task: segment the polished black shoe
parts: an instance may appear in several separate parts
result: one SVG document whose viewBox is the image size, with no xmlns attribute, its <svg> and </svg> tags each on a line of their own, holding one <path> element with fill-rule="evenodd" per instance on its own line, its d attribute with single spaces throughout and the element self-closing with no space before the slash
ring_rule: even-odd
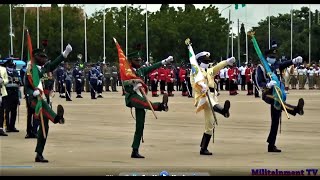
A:
<svg viewBox="0 0 320 180">
<path fill-rule="evenodd" d="M 200 155 L 211 155 L 213 154 L 206 149 L 201 149 L 200 151 Z"/>
<path fill-rule="evenodd" d="M 163 110 L 167 112 L 168 110 L 168 94 L 164 93 L 166 94 L 163 94 L 163 101 L 162 99 Z"/>
<path fill-rule="evenodd" d="M 226 100 L 224 106 L 224 110 L 223 108 L 224 112 L 225 115 L 224 115 L 227 119 L 230 115 L 230 114 L 229 110 L 231 105 L 229 100 Z"/>
<path fill-rule="evenodd" d="M 270 146 L 269 144 L 268 148 L 268 152 L 280 152 L 282 151 L 275 146 Z"/>
<path fill-rule="evenodd" d="M 103 96 L 102 95 L 98 95 L 97 98 L 103 98 Z"/>
<path fill-rule="evenodd" d="M 32 133 L 28 133 L 27 135 L 26 133 L 25 139 L 37 138 L 37 136 L 36 135 Z"/>
<path fill-rule="evenodd" d="M 95 97 L 91 97 L 91 99 L 98 99 Z"/>
<path fill-rule="evenodd" d="M 7 129 L 6 132 L 18 132 L 20 131 L 15 128 L 9 128 L 11 129 Z"/>
<path fill-rule="evenodd" d="M 157 94 L 153 94 L 152 97 L 158 97 L 160 95 Z"/>
<path fill-rule="evenodd" d="M 7 136 L 9 135 L 5 133 L 3 129 L 0 129 L 0 136 Z"/>
<path fill-rule="evenodd" d="M 131 156 L 131 158 L 145 158 L 145 157 L 139 154 L 138 150 L 133 150 Z"/>
<path fill-rule="evenodd" d="M 304 108 L 304 101 L 301 97 L 298 102 L 297 108 L 297 112 L 299 115 L 303 115 L 304 113 L 303 106 Z"/>
<path fill-rule="evenodd" d="M 65 121 L 63 117 L 64 113 L 64 109 L 62 105 L 58 105 L 57 108 L 57 115 L 54 120 L 55 125 L 57 123 L 64 124 Z"/>
<path fill-rule="evenodd" d="M 84 98 L 80 95 L 77 95 L 76 98 Z"/>
<path fill-rule="evenodd" d="M 41 155 L 37 153 L 36 157 L 35 158 L 35 162 L 47 163 L 50 162 Z"/>
<path fill-rule="evenodd" d="M 66 99 L 66 101 L 73 101 L 70 99 Z"/>
</svg>

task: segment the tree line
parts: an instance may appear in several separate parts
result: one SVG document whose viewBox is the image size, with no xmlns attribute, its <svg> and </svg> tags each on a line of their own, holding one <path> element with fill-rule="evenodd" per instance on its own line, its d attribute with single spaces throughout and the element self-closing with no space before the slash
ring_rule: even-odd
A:
<svg viewBox="0 0 320 180">
<path fill-rule="evenodd" d="M 148 33 L 149 41 L 148 45 L 149 55 L 154 61 L 158 61 L 170 55 L 174 55 L 176 62 L 188 62 L 188 57 L 187 48 L 184 42 L 186 38 L 190 38 L 192 42 L 195 53 L 205 50 L 211 52 L 213 59 L 218 60 L 226 58 L 227 48 L 227 39 L 232 37 L 228 31 L 229 25 L 228 19 L 221 16 L 218 8 L 213 5 L 199 9 L 191 4 L 185 4 L 185 8 L 179 7 L 177 9 L 166 4 L 162 4 L 160 9 L 155 12 L 148 12 Z M 64 48 L 69 42 L 73 47 L 73 52 L 69 57 L 70 61 L 77 61 L 77 54 L 85 55 L 84 21 L 86 17 L 87 37 L 87 50 L 88 62 L 95 62 L 103 60 L 103 14 L 105 11 L 106 45 L 106 62 L 118 62 L 117 51 L 112 38 L 115 37 L 121 45 L 124 52 L 126 51 L 126 6 L 119 8 L 113 7 L 98 11 L 89 16 L 85 16 L 82 11 L 83 7 L 79 6 L 75 6 L 65 5 L 63 9 L 63 30 Z M 61 8 L 56 4 L 52 4 L 50 10 L 47 8 L 40 8 L 40 48 L 42 40 L 47 39 L 48 43 L 47 50 L 49 58 L 55 58 L 61 51 Z M 306 62 L 309 56 L 309 11 L 308 7 L 302 7 L 301 10 L 293 10 L 293 56 L 301 55 Z M 138 44 L 142 44 L 145 58 L 146 56 L 146 13 L 144 8 L 128 6 L 128 53 L 135 51 Z M 291 31 L 291 17 L 290 13 L 276 15 L 271 17 L 271 39 L 278 41 L 280 54 L 290 58 L 291 52 L 290 29 Z M 21 5 L 15 4 L 12 9 L 13 29 L 14 36 L 13 40 L 14 52 L 14 57 L 21 57 L 22 45 L 23 20 L 24 10 Z M 2 57 L 8 57 L 10 49 L 9 5 L 4 4 L 0 6 L 0 19 L 1 24 L 0 33 L 0 53 Z M 320 31 L 318 11 L 312 14 L 311 43 L 312 47 L 311 51 L 312 57 L 312 61 L 317 61 L 320 56 L 318 49 L 320 42 Z M 262 51 L 268 48 L 268 19 L 267 17 L 259 22 L 257 26 L 250 29 L 256 32 L 256 37 Z M 31 35 L 34 48 L 37 46 L 37 18 L 36 11 L 27 10 L 25 23 Z M 241 62 L 245 62 L 246 44 L 245 45 L 246 31 L 243 22 L 240 29 L 240 56 Z M 249 37 L 248 42 L 249 59 L 256 62 L 258 59 Z M 234 55 L 238 60 L 238 50 L 237 45 L 238 35 L 234 34 Z M 229 56 L 231 56 L 231 43 L 229 42 Z M 27 56 L 25 44 L 23 57 Z"/>
</svg>

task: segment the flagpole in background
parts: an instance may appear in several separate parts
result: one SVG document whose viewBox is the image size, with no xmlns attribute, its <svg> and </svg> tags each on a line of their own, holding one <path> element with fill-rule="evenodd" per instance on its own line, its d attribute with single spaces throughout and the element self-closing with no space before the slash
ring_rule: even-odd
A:
<svg viewBox="0 0 320 180">
<path fill-rule="evenodd" d="M 309 65 L 311 62 L 311 7 L 309 3 Z"/>
<path fill-rule="evenodd" d="M 238 59 L 239 67 L 241 65 L 240 58 L 241 60 L 240 53 L 240 24 L 239 17 L 237 23 L 238 37 L 238 48 L 237 46 L 238 52 Z"/>
<path fill-rule="evenodd" d="M 13 55 L 13 35 L 14 37 L 13 33 L 12 18 L 12 6 L 13 5 L 9 4 L 9 9 L 10 23 L 10 44 L 11 48 L 10 46 L 10 52 L 9 56 Z"/>
<path fill-rule="evenodd" d="M 39 48 L 39 6 L 38 4 L 36 8 L 37 14 L 37 48 Z"/>
<path fill-rule="evenodd" d="M 293 4 L 291 7 L 291 59 L 293 59 L 293 6 L 292 8 Z"/>
<path fill-rule="evenodd" d="M 24 10 L 23 21 L 22 36 L 22 43 L 21 56 L 21 60 L 23 60 L 24 46 L 25 36 L 24 38 L 25 34 L 25 24 L 26 12 L 26 8 L 24 3 Z"/>
<path fill-rule="evenodd" d="M 248 38 L 247 31 L 248 33 L 247 26 L 248 28 L 247 21 L 247 7 L 245 10 L 245 22 L 246 20 L 245 25 L 246 39 L 246 63 L 248 63 L 248 57 L 249 59 L 248 52 Z"/>
<path fill-rule="evenodd" d="M 271 43 L 270 45 L 271 41 L 271 28 L 270 15 L 270 3 L 268 6 L 268 22 L 269 32 L 268 30 L 269 34 L 269 50 L 271 47 Z"/>
<path fill-rule="evenodd" d="M 149 58 L 148 43 L 148 16 L 147 3 L 146 5 L 146 51 L 147 57 L 146 58 L 146 62 L 149 62 Z"/>
<path fill-rule="evenodd" d="M 226 59 L 229 58 L 229 52 L 230 44 L 229 46 L 230 36 L 230 27 L 231 15 L 231 11 L 229 8 L 229 12 L 228 27 L 228 32 L 227 39 L 228 37 L 227 42 L 227 52 Z"/>
<path fill-rule="evenodd" d="M 106 59 L 106 47 L 105 40 L 106 42 L 105 37 L 106 39 L 105 34 L 105 29 L 106 31 L 105 27 L 105 23 L 106 17 L 105 16 L 106 14 L 105 9 L 106 11 L 106 7 L 104 4 L 103 17 L 103 52 L 104 56 L 103 59 L 103 63 L 105 63 Z"/>
<path fill-rule="evenodd" d="M 63 52 L 63 5 L 61 5 L 61 52 Z"/>
<path fill-rule="evenodd" d="M 126 3 L 126 57 L 128 54 L 128 6 Z"/>
<path fill-rule="evenodd" d="M 87 32 L 86 28 L 87 30 L 86 26 L 86 22 L 87 16 L 85 10 L 84 13 L 85 11 L 84 16 L 85 14 L 84 21 L 84 26 L 85 40 L 85 53 L 84 51 L 85 55 L 85 61 L 87 64 L 87 34 L 86 30 Z"/>
</svg>

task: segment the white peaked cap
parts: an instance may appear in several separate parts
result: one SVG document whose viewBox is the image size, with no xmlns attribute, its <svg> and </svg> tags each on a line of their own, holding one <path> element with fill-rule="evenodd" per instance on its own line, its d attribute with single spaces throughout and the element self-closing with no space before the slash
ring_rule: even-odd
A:
<svg viewBox="0 0 320 180">
<path fill-rule="evenodd" d="M 211 53 L 204 51 L 202 52 L 201 52 L 196 55 L 196 59 L 197 59 L 203 56 L 208 56 L 209 58 L 210 54 Z"/>
</svg>

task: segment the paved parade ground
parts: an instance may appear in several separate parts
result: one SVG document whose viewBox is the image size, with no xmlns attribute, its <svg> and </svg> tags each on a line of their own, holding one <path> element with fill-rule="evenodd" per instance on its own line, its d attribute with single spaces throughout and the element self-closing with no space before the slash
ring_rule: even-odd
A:
<svg viewBox="0 0 320 180">
<path fill-rule="evenodd" d="M 281 130 L 276 144 L 283 152 L 278 154 L 268 153 L 266 140 L 270 127 L 270 107 L 259 98 L 250 97 L 246 96 L 246 91 L 239 91 L 238 96 L 229 96 L 226 91 L 222 91 L 219 99 L 221 104 L 227 99 L 231 100 L 230 119 L 225 119 L 219 114 L 214 145 L 211 141 L 208 149 L 213 152 L 213 156 L 199 156 L 200 142 L 203 134 L 204 124 L 203 113 L 194 114 L 193 98 L 182 97 L 180 92 L 175 91 L 175 97 L 169 98 L 169 112 L 156 112 L 159 119 L 155 119 L 151 111 L 147 112 L 144 136 L 145 142 L 141 144 L 140 153 L 146 157 L 145 159 L 130 159 L 135 122 L 131 116 L 130 109 L 124 106 L 124 98 L 120 92 L 103 92 L 104 99 L 90 100 L 90 93 L 83 93 L 84 99 L 76 99 L 74 92 L 72 96 L 73 102 L 67 102 L 57 96 L 53 99 L 54 110 L 58 104 L 64 105 L 66 123 L 63 125 L 50 123 L 49 135 L 43 156 L 49 160 L 48 164 L 34 163 L 36 139 L 25 139 L 26 131 L 26 109 L 25 100 L 19 108 L 19 122 L 15 124 L 20 133 L 8 133 L 9 137 L 0 137 L 1 152 L 0 157 L 0 175 L 116 175 L 130 173 L 146 174 L 151 173 L 159 173 L 164 170 L 172 174 L 186 172 L 198 174 L 205 173 L 212 175 L 251 175 L 252 171 L 258 169 L 293 171 L 303 171 L 304 175 L 308 175 L 308 169 L 320 169 L 320 90 L 290 90 L 287 102 L 295 105 L 300 97 L 305 98 L 305 115 L 292 117 L 288 120 L 283 112 Z M 161 101 L 162 97 L 153 97 L 149 94 L 150 101 Z"/>
</svg>

